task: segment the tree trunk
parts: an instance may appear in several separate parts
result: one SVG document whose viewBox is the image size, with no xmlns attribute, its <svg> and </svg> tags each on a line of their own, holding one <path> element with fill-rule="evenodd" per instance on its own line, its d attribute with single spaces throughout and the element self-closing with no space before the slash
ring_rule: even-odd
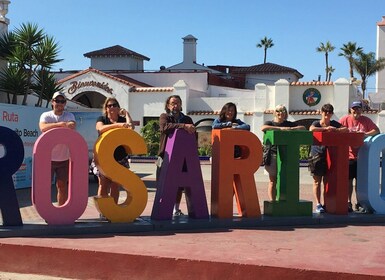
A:
<svg viewBox="0 0 385 280">
<path fill-rule="evenodd" d="M 267 50 L 265 47 L 264 54 L 264 65 L 266 62 L 267 54 Z"/>
<path fill-rule="evenodd" d="M 326 75 L 325 74 L 325 79 L 327 82 L 329 69 L 328 64 L 328 54 L 329 53 L 325 52 L 325 58 L 326 64 L 325 73 Z"/>
</svg>

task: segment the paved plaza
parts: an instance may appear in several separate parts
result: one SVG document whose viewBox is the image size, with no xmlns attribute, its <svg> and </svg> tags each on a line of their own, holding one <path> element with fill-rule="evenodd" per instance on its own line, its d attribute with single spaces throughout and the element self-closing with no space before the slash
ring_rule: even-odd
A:
<svg viewBox="0 0 385 280">
<path fill-rule="evenodd" d="M 90 175 L 89 202 L 86 210 L 74 226 L 49 226 L 39 216 L 30 202 L 30 189 L 17 190 L 24 227 L 2 227 L 0 233 L 3 237 L 0 241 L 0 271 L 37 274 L 42 277 L 33 279 L 44 279 L 43 275 L 77 279 L 172 279 L 180 276 L 186 279 L 282 279 L 368 279 L 385 278 L 385 268 L 383 262 L 385 255 L 385 246 L 383 242 L 385 219 L 384 215 L 369 215 L 352 213 L 346 216 L 342 215 L 316 214 L 311 217 L 303 217 L 247 219 L 214 220 L 204 221 L 180 217 L 175 218 L 171 221 L 157 222 L 151 221 L 150 216 L 155 193 L 155 165 L 151 163 L 132 163 L 131 168 L 146 184 L 149 194 L 148 204 L 141 217 L 131 224 L 113 224 L 99 220 L 99 215 L 94 205 L 92 197 L 96 194 L 97 184 Z M 300 199 L 312 201 L 311 178 L 306 168 L 300 168 Z M 255 175 L 260 205 L 267 199 L 267 178 L 261 167 Z M 201 164 L 208 204 L 210 197 L 211 164 Z M 184 198 L 181 210 L 186 211 Z"/>
</svg>

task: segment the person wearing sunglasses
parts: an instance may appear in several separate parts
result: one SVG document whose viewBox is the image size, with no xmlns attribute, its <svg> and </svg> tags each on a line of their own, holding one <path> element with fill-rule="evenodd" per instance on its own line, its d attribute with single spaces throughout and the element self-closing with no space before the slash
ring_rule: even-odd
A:
<svg viewBox="0 0 385 280">
<path fill-rule="evenodd" d="M 110 97 L 105 100 L 103 107 L 103 115 L 99 117 L 96 122 L 96 129 L 99 136 L 111 129 L 117 128 L 121 128 L 134 129 L 133 121 L 128 111 L 120 107 L 119 103 L 116 98 Z M 98 176 L 99 186 L 97 195 L 102 197 L 106 197 L 110 196 L 114 199 L 115 203 L 118 203 L 119 197 L 119 185 L 103 175 L 97 168 L 93 160 L 92 166 L 93 168 L 93 173 Z M 118 146 L 114 153 L 114 159 L 122 165 L 129 168 L 129 156 L 126 152 L 124 146 Z"/>
<path fill-rule="evenodd" d="M 165 105 L 165 109 L 166 113 L 162 113 L 159 118 L 160 136 L 159 148 L 158 155 L 158 159 L 156 163 L 157 167 L 156 176 L 158 180 L 160 174 L 164 156 L 168 134 L 169 135 L 173 134 L 176 129 L 182 129 L 186 130 L 189 134 L 195 134 L 195 127 L 191 118 L 188 116 L 182 113 L 182 101 L 180 95 L 170 95 L 166 100 Z M 179 189 L 177 194 L 176 201 L 174 208 L 174 216 L 183 216 L 184 214 L 180 209 L 180 204 L 182 196 L 183 191 Z M 185 166 L 182 168 L 185 169 Z"/>
<path fill-rule="evenodd" d="M 313 145 L 311 148 L 308 168 L 313 178 L 313 194 L 316 202 L 315 213 L 325 213 L 325 207 L 321 203 L 321 185 L 322 181 L 325 189 L 326 181 L 325 175 L 327 171 L 326 148 L 325 146 L 321 146 Z M 309 129 L 310 131 L 319 132 L 347 132 L 348 128 L 344 127 L 338 122 L 332 119 L 334 111 L 334 107 L 330 104 L 324 104 L 321 109 L 321 120 L 317 120 L 313 122 Z"/>
<path fill-rule="evenodd" d="M 338 121 L 343 125 L 349 129 L 349 131 L 355 133 L 360 132 L 365 134 L 365 137 L 377 135 L 380 131 L 376 124 L 369 118 L 362 115 L 362 101 L 353 101 L 350 107 L 350 114 L 344 116 Z M 357 186 L 355 183 L 353 186 L 353 179 L 357 180 L 357 159 L 359 147 L 349 147 L 349 184 L 348 207 L 348 211 L 353 213 L 352 201 L 353 191 L 353 187 L 356 194 L 357 194 Z M 359 204 L 358 200 L 356 205 L 356 211 L 362 213 L 369 213 L 372 211 L 370 209 L 366 209 Z"/>
<path fill-rule="evenodd" d="M 300 126 L 293 122 L 287 120 L 288 116 L 287 110 L 284 105 L 277 105 L 274 111 L 274 119 L 271 121 L 266 121 L 261 127 L 261 129 L 264 133 L 269 130 L 279 130 L 283 131 L 298 130 L 304 130 L 305 128 L 304 126 Z M 277 151 L 278 149 L 276 145 L 264 145 L 264 150 L 269 150 L 269 155 L 268 164 L 265 164 L 265 172 L 269 175 L 268 196 L 271 201 L 276 201 L 276 193 L 277 171 Z"/>
<path fill-rule="evenodd" d="M 57 202 L 60 207 L 62 205 L 67 201 L 68 197 L 69 162 L 70 154 L 68 147 L 63 144 L 58 144 L 52 149 L 51 156 L 51 176 L 56 178 L 57 196 Z M 66 100 L 64 93 L 60 92 L 54 92 L 51 103 L 52 105 L 52 110 L 41 114 L 39 122 L 39 127 L 42 133 L 54 128 L 61 128 L 76 129 L 76 122 L 73 114 L 65 110 Z"/>
</svg>

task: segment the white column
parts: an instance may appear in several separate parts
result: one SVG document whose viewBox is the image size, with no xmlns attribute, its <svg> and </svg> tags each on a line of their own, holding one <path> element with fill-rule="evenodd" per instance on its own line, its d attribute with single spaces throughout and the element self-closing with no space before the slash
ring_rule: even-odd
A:
<svg viewBox="0 0 385 280">
<path fill-rule="evenodd" d="M 282 104 L 283 106 L 284 104 L 288 111 L 290 111 L 290 105 L 289 90 L 290 84 L 287 80 L 283 79 L 281 79 L 276 82 L 275 83 L 275 105 L 274 103 L 273 109 L 278 105 Z"/>
<path fill-rule="evenodd" d="M 382 21 L 377 23 L 377 41 L 376 58 L 385 57 L 385 16 L 382 16 Z M 376 73 L 376 92 L 380 92 L 385 93 L 385 70 L 381 70 Z"/>
</svg>

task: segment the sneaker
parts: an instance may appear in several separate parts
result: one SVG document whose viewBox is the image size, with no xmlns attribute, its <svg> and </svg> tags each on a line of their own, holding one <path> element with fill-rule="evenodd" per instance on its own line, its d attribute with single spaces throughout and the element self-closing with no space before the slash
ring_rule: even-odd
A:
<svg viewBox="0 0 385 280">
<path fill-rule="evenodd" d="M 356 206 L 356 212 L 364 214 L 373 214 L 373 211 L 362 206 L 362 205 L 358 203 L 354 206 Z"/>
<path fill-rule="evenodd" d="M 353 210 L 352 203 L 350 202 L 348 202 L 348 212 L 353 212 Z"/>
<path fill-rule="evenodd" d="M 174 215 L 175 216 L 184 216 L 184 213 L 179 209 L 177 210 L 175 210 Z"/>
<path fill-rule="evenodd" d="M 363 208 L 360 203 L 356 203 L 355 206 L 355 211 L 360 212 L 364 209 Z"/>
<path fill-rule="evenodd" d="M 317 204 L 316 208 L 315 209 L 316 213 L 324 213 L 325 211 L 325 210 L 321 204 Z"/>
</svg>

